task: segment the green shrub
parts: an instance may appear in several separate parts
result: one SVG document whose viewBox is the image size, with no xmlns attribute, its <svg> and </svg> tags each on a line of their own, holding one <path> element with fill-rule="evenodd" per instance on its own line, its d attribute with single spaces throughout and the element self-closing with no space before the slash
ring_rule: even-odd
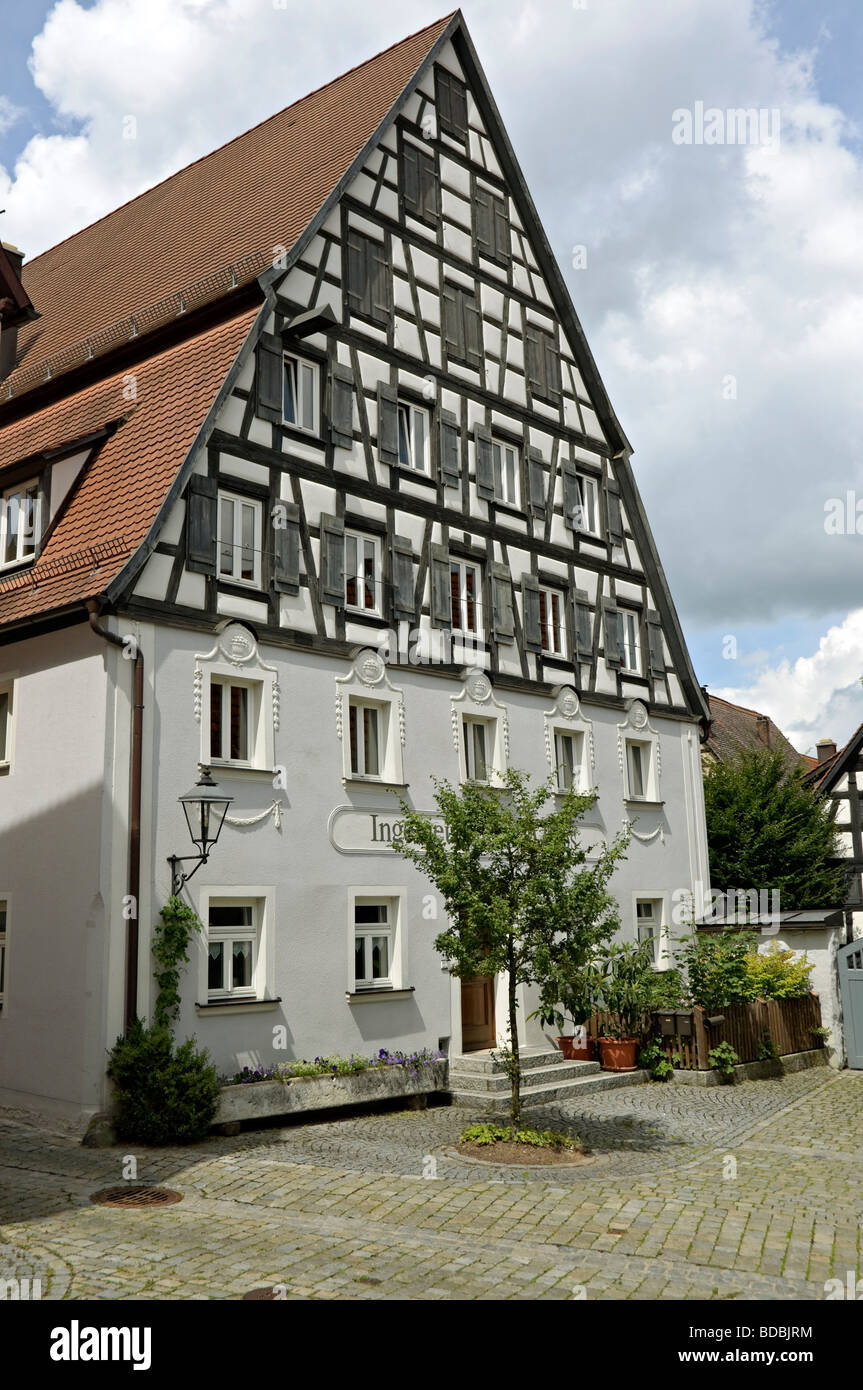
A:
<svg viewBox="0 0 863 1390">
<path fill-rule="evenodd" d="M 772 1039 L 769 1031 L 765 1031 L 762 1035 L 758 1052 L 758 1060 L 777 1060 L 781 1057 L 778 1047 Z"/>
<path fill-rule="evenodd" d="M 717 1011 L 732 1004 L 744 1002 L 753 997 L 746 957 L 755 949 L 756 937 L 750 932 L 727 929 L 720 932 L 696 933 L 684 939 L 680 953 L 685 961 L 693 1001 L 709 1011 Z"/>
<path fill-rule="evenodd" d="M 815 962 L 809 962 L 805 953 L 797 960 L 792 950 L 781 948 L 776 941 L 770 943 L 766 952 L 760 953 L 753 949 L 746 953 L 745 966 L 750 998 L 779 999 L 800 997 L 809 993 L 811 988 L 810 976 L 815 967 Z"/>
<path fill-rule="evenodd" d="M 739 1057 L 735 1050 L 727 1041 L 723 1041 L 709 1051 L 709 1058 L 712 1068 L 718 1071 L 723 1078 L 728 1079 L 732 1078 L 734 1074 L 734 1068 L 739 1062 Z"/>
<path fill-rule="evenodd" d="M 528 1129 L 514 1129 L 508 1126 L 500 1126 L 489 1124 L 475 1124 L 464 1129 L 460 1136 L 460 1142 L 473 1142 L 483 1146 L 489 1146 L 499 1142 L 509 1142 L 520 1143 L 539 1148 L 564 1149 L 574 1150 L 580 1148 L 579 1140 L 559 1132 Z"/>
<path fill-rule="evenodd" d="M 206 1051 L 197 1051 L 194 1039 L 188 1039 L 176 1047 L 165 1028 L 147 1028 L 139 1018 L 124 1037 L 119 1037 L 109 1057 L 108 1073 L 114 1083 L 114 1127 L 119 1140 L 156 1145 L 192 1143 L 203 1137 L 211 1125 L 218 1106 L 219 1088 L 215 1067 L 211 1065 Z"/>
<path fill-rule="evenodd" d="M 667 1057 L 665 1048 L 655 1039 L 640 1049 L 637 1060 L 639 1067 L 649 1070 L 651 1081 L 668 1081 L 673 1074 L 675 1065 L 679 1065 L 680 1058 L 678 1053 L 674 1053 L 671 1062 Z"/>
<path fill-rule="evenodd" d="M 665 970 L 657 970 L 649 981 L 649 1000 L 648 1007 L 652 1010 L 668 1010 L 691 1007 L 691 998 L 680 968 L 673 967 Z"/>
</svg>

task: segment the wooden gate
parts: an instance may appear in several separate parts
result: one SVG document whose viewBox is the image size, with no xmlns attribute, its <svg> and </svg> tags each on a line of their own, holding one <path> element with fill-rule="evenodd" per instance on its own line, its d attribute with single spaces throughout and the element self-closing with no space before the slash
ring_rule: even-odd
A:
<svg viewBox="0 0 863 1390">
<path fill-rule="evenodd" d="M 859 939 L 839 948 L 837 954 L 848 1068 L 863 1069 L 863 939 Z"/>
</svg>

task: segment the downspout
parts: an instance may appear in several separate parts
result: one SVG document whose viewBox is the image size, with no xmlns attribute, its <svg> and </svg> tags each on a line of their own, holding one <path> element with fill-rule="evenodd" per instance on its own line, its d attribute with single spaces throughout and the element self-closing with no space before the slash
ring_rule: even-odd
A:
<svg viewBox="0 0 863 1390">
<path fill-rule="evenodd" d="M 139 943 L 138 909 L 140 885 L 140 847 L 143 723 L 144 662 L 140 648 L 136 644 L 133 669 L 132 717 L 131 724 L 131 777 L 129 814 L 128 893 L 134 912 L 128 919 L 126 942 L 125 1000 L 125 1029 L 127 1033 L 138 1016 L 137 984 Z M 127 651 L 127 641 L 101 625 L 99 620 L 102 604 L 100 600 L 88 600 L 87 604 L 89 624 L 93 632 L 110 643 Z"/>
</svg>

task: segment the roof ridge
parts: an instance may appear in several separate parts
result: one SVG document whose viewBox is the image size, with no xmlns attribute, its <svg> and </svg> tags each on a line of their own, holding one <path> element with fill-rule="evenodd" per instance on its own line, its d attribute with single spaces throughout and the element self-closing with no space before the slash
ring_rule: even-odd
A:
<svg viewBox="0 0 863 1390">
<path fill-rule="evenodd" d="M 188 170 L 203 162 L 272 121 L 282 116 L 296 106 L 392 51 L 452 19 L 461 11 L 456 9 L 381 50 L 365 60 L 341 72 L 326 82 L 297 98 L 292 102 L 195 159 L 113 208 L 108 212 L 56 243 L 23 264 L 22 270 L 26 271 L 43 257 L 72 241 L 157 189 L 163 187 Z"/>
<path fill-rule="evenodd" d="M 725 705 L 730 708 L 754 715 L 760 718 L 767 718 L 778 730 L 778 725 L 772 720 L 772 716 L 763 713 L 750 707 L 746 707 L 722 698 L 708 691 L 708 701 L 717 701 Z"/>
</svg>

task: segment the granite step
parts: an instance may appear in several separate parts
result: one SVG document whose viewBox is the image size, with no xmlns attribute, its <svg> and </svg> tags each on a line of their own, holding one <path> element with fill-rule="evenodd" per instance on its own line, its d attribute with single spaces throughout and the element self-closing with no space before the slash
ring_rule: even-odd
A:
<svg viewBox="0 0 863 1390">
<path fill-rule="evenodd" d="M 504 1070 L 503 1065 L 492 1050 L 486 1050 L 449 1057 L 451 1074 L 471 1073 L 502 1074 Z M 556 1048 L 530 1048 L 521 1050 L 520 1057 L 521 1069 L 523 1073 L 536 1068 L 542 1068 L 562 1064 L 564 1060 L 563 1054 Z"/>
<path fill-rule="evenodd" d="M 523 1089 L 562 1084 L 566 1082 L 599 1073 L 601 1065 L 597 1062 L 583 1062 L 561 1061 L 558 1065 L 537 1067 L 522 1072 Z M 464 1070 L 455 1070 L 450 1066 L 450 1087 L 473 1093 L 508 1093 L 510 1089 L 509 1079 L 504 1072 L 476 1072 Z"/>
<path fill-rule="evenodd" d="M 550 1082 L 534 1086 L 528 1085 L 521 1087 L 521 1101 L 524 1110 L 549 1104 L 577 1104 L 591 1093 L 647 1083 L 649 1074 L 644 1068 L 631 1072 L 607 1072 L 603 1071 L 557 1084 Z M 461 1077 L 451 1078 L 449 1089 L 454 1103 L 461 1106 L 505 1113 L 507 1109 L 508 1089 L 501 1091 L 469 1091 L 461 1088 Z"/>
</svg>

